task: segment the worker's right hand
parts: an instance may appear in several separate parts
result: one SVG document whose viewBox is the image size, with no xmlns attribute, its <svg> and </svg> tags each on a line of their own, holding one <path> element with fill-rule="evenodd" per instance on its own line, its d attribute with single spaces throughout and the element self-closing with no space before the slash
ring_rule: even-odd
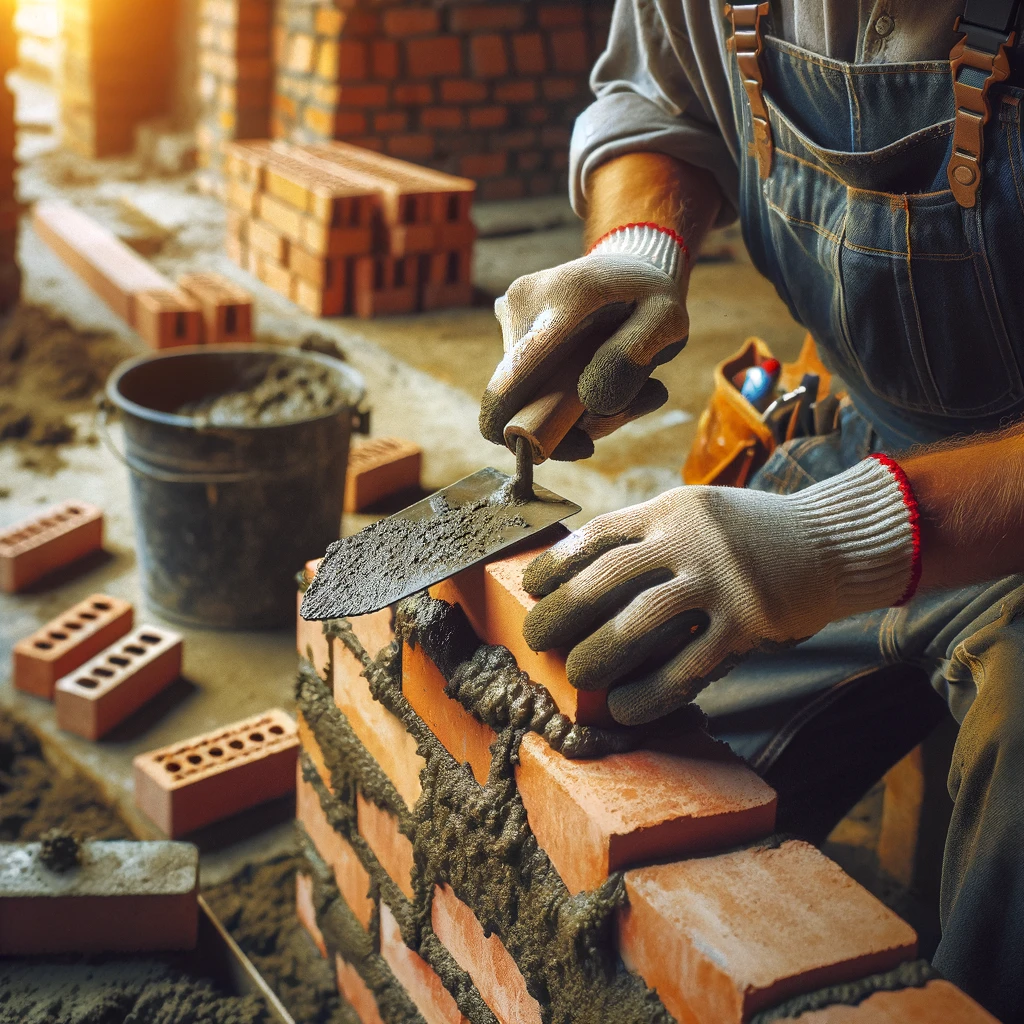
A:
<svg viewBox="0 0 1024 1024">
<path fill-rule="evenodd" d="M 503 446 L 505 428 L 512 418 L 543 391 L 544 382 L 581 346 L 598 347 L 579 378 L 578 393 L 586 411 L 551 457 L 567 461 L 590 457 L 594 440 L 661 406 L 668 398 L 664 385 L 649 376 L 656 367 L 675 356 L 687 342 L 689 322 L 684 301 L 688 274 L 686 248 L 673 232 L 648 225 L 630 225 L 608 234 L 584 256 L 560 266 L 518 278 L 495 303 L 495 313 L 502 327 L 504 354 L 481 400 L 480 427 L 485 438 Z"/>
</svg>

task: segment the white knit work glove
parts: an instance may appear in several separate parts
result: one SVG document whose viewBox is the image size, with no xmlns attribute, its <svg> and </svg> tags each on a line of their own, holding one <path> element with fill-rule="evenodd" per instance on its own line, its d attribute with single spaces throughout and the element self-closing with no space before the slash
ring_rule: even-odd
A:
<svg viewBox="0 0 1024 1024">
<path fill-rule="evenodd" d="M 673 489 L 645 503 L 598 517 L 529 563 L 522 580 L 526 591 L 542 599 L 525 618 L 524 636 L 534 651 L 569 646 L 567 677 L 578 689 L 612 688 L 608 700 L 612 717 L 626 726 L 648 722 L 683 705 L 750 653 L 798 643 L 838 618 L 907 600 L 916 584 L 919 567 L 916 506 L 902 470 L 883 456 L 874 456 L 832 478 L 788 496 L 726 487 L 690 486 Z"/>
<path fill-rule="evenodd" d="M 664 404 L 668 396 L 663 384 L 649 378 L 654 368 L 679 353 L 687 340 L 689 323 L 685 305 L 688 254 L 684 243 L 673 231 L 650 224 L 634 224 L 615 229 L 597 242 L 587 255 L 554 268 L 519 277 L 495 303 L 495 311 L 502 328 L 505 356 L 494 372 L 481 401 L 480 428 L 484 438 L 501 445 L 506 424 L 542 391 L 544 383 L 580 346 L 602 343 L 579 377 L 579 396 L 587 411 L 553 453 L 552 458 L 568 461 L 589 457 L 594 451 L 593 441 Z"/>
</svg>

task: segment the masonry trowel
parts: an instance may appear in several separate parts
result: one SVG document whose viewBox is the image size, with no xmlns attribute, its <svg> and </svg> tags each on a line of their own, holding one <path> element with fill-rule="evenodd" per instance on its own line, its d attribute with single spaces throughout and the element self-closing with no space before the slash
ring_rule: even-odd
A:
<svg viewBox="0 0 1024 1024">
<path fill-rule="evenodd" d="M 393 515 L 330 545 L 302 600 L 300 614 L 306 620 L 320 620 L 364 614 L 384 608 L 527 539 L 581 510 L 580 506 L 533 483 L 533 466 L 544 462 L 585 411 L 576 391 L 585 360 L 577 357 L 546 382 L 543 394 L 530 402 L 506 426 L 503 439 L 516 456 L 516 469 L 513 477 L 494 468 L 484 468 Z"/>
</svg>

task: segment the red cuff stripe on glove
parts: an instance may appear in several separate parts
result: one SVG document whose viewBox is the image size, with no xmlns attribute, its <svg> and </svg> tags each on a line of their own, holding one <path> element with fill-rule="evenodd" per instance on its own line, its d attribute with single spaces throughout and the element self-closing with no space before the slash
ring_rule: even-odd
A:
<svg viewBox="0 0 1024 1024">
<path fill-rule="evenodd" d="M 690 266 L 690 251 L 682 237 L 674 229 L 652 222 L 632 222 L 621 225 L 606 232 L 602 235 L 588 248 L 586 255 L 590 254 L 601 243 L 613 235 L 629 228 L 648 228 L 667 235 L 677 243 L 682 250 L 687 270 Z"/>
<path fill-rule="evenodd" d="M 895 606 L 899 607 L 907 603 L 914 595 L 918 587 L 922 572 L 919 506 L 911 488 L 910 483 L 902 467 L 894 460 L 882 453 L 874 453 L 869 457 L 879 462 L 891 472 L 897 483 L 907 509 L 912 535 L 912 560 L 910 578 L 906 589 Z"/>
</svg>

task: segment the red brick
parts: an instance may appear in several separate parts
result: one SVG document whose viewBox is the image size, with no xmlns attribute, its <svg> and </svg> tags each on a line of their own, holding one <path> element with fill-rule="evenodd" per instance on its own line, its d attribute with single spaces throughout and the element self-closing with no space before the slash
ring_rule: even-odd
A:
<svg viewBox="0 0 1024 1024">
<path fill-rule="evenodd" d="M 58 679 L 77 668 L 132 629 L 133 609 L 130 603 L 97 592 L 70 608 L 31 635 L 17 642 L 13 650 L 13 683 L 17 689 L 47 699 L 53 699 L 53 689 Z"/>
<path fill-rule="evenodd" d="M 456 37 L 443 36 L 429 39 L 410 39 L 406 45 L 406 56 L 408 75 L 413 78 L 437 76 L 458 75 L 462 70 L 462 57 L 460 40 Z"/>
<path fill-rule="evenodd" d="M 500 103 L 512 103 L 531 102 L 536 98 L 537 90 L 535 82 L 527 79 L 519 79 L 495 84 L 494 91 L 494 100 Z"/>
<path fill-rule="evenodd" d="M 391 80 L 398 76 L 398 46 L 394 41 L 380 40 L 373 40 L 371 54 L 372 77 Z"/>
<path fill-rule="evenodd" d="M 342 897 L 364 928 L 369 927 L 374 905 L 369 893 L 370 887 L 370 877 L 352 846 L 329 822 L 314 786 L 303 779 L 300 764 L 295 778 L 296 796 L 296 818 L 302 825 L 321 858 L 330 868 Z"/>
<path fill-rule="evenodd" d="M 774 791 L 738 759 L 700 732 L 678 744 L 679 753 L 639 750 L 595 760 L 570 760 L 552 749 L 539 735 L 528 732 L 522 741 L 516 779 L 533 832 L 572 894 L 596 888 L 614 871 L 657 860 L 720 849 L 772 833 L 775 821 L 776 799 Z"/>
<path fill-rule="evenodd" d="M 176 837 L 292 791 L 299 744 L 294 721 L 282 711 L 275 709 L 133 758 L 135 804 L 169 836 Z"/>
<path fill-rule="evenodd" d="M 380 902 L 380 952 L 396 978 L 409 995 L 427 1024 L 469 1024 L 469 1020 L 462 1015 L 453 997 L 444 986 L 440 978 L 430 965 L 404 943 L 399 926 L 387 904 Z"/>
<path fill-rule="evenodd" d="M 499 77 L 508 73 L 508 60 L 504 40 L 502 36 L 495 34 L 470 37 L 470 62 L 473 73 L 479 77 Z"/>
<path fill-rule="evenodd" d="M 507 155 L 503 152 L 493 154 L 470 154 L 460 158 L 460 173 L 466 177 L 475 178 L 483 178 L 500 175 L 505 172 L 507 161 Z"/>
<path fill-rule="evenodd" d="M 80 867 L 60 875 L 38 866 L 40 843 L 6 844 L 0 863 L 0 956 L 74 953 L 85 954 L 193 949 L 196 943 L 198 922 L 198 851 L 188 843 L 117 841 L 88 841 L 83 844 Z"/>
<path fill-rule="evenodd" d="M 402 132 L 406 130 L 408 126 L 408 115 L 402 111 L 379 113 L 374 116 L 374 131 L 383 134 L 388 134 L 394 132 Z"/>
<path fill-rule="evenodd" d="M 353 1009 L 362 1024 L 384 1024 L 372 992 L 352 965 L 343 959 L 340 955 L 336 955 L 336 972 L 339 990 Z"/>
<path fill-rule="evenodd" d="M 362 675 L 362 666 L 340 640 L 333 640 L 334 667 L 333 684 L 335 702 L 344 713 L 357 736 L 395 786 L 399 794 L 410 808 L 417 802 L 421 793 L 420 774 L 426 762 L 417 752 L 415 741 L 398 718 L 372 697 L 367 679 Z M 392 614 L 389 608 L 367 615 L 353 617 L 350 621 L 354 632 L 372 659 L 395 637 L 391 626 Z"/>
<path fill-rule="evenodd" d="M 558 78 L 550 77 L 543 80 L 542 88 L 545 98 L 549 100 L 566 100 L 577 96 L 584 87 L 583 79 L 569 78 Z"/>
<path fill-rule="evenodd" d="M 909 988 L 892 992 L 877 992 L 855 1006 L 836 1005 L 817 1011 L 806 1012 L 799 1017 L 780 1020 L 777 1024 L 954 1024 L 998 1024 L 998 1020 L 949 982 L 942 980 L 935 980 L 920 988 Z"/>
<path fill-rule="evenodd" d="M 445 680 L 439 669 L 420 647 L 413 648 L 407 644 L 403 646 L 402 663 L 402 692 L 412 707 L 458 763 L 468 763 L 478 784 L 486 784 L 491 762 L 490 746 L 496 739 L 495 731 L 472 716 L 461 704 L 444 693 Z"/>
<path fill-rule="evenodd" d="M 388 99 L 388 90 L 385 85 L 375 84 L 367 84 L 363 85 L 344 85 L 341 90 L 341 100 L 344 104 L 356 107 L 381 107 L 387 105 Z"/>
<path fill-rule="evenodd" d="M 521 5 L 499 5 L 487 3 L 454 8 L 450 15 L 450 27 L 453 31 L 462 33 L 489 30 L 514 29 L 522 26 L 525 16 L 525 7 Z"/>
<path fill-rule="evenodd" d="M 627 968 L 640 974 L 678 1020 L 714 1024 L 739 1024 L 755 1012 L 794 995 L 884 971 L 915 955 L 917 943 L 913 930 L 815 848 L 793 840 L 775 849 L 758 849 L 637 869 L 625 874 L 629 905 L 619 913 L 619 949 Z"/>
<path fill-rule="evenodd" d="M 296 912 L 300 923 L 311 937 L 321 956 L 326 958 L 327 954 L 326 943 L 316 920 L 315 907 L 313 901 L 313 880 L 311 875 L 301 872 L 296 872 Z"/>
<path fill-rule="evenodd" d="M 529 189 L 530 195 L 548 195 L 556 190 L 556 180 L 553 174 L 536 174 L 530 176 L 529 183 Z"/>
<path fill-rule="evenodd" d="M 254 219 L 249 222 L 247 240 L 250 247 L 278 262 L 287 266 L 289 241 L 281 232 L 262 221 Z"/>
<path fill-rule="evenodd" d="M 182 659 L 182 637 L 177 633 L 145 624 L 57 681 L 54 693 L 55 714 L 58 727 L 91 740 L 100 738 L 167 687 L 180 676 Z"/>
<path fill-rule="evenodd" d="M 247 290 L 221 274 L 209 272 L 183 275 L 179 278 L 179 285 L 201 308 L 204 323 L 203 342 L 213 344 L 250 341 L 252 337 L 252 296 Z"/>
<path fill-rule="evenodd" d="M 322 134 L 333 136 L 349 136 L 362 134 L 368 130 L 366 114 L 347 111 L 338 111 L 333 114 L 332 128 Z"/>
<path fill-rule="evenodd" d="M 464 117 L 462 110 L 455 107 L 430 107 L 424 109 L 420 115 L 420 126 L 425 129 L 445 129 L 458 128 L 462 126 Z"/>
<path fill-rule="evenodd" d="M 325 80 L 346 82 L 361 81 L 367 77 L 368 66 L 367 47 L 365 43 L 351 40 L 331 41 L 325 40 L 320 43 L 317 62 L 317 74 Z"/>
<path fill-rule="evenodd" d="M 528 109 L 525 113 L 525 121 L 530 124 L 543 124 L 547 121 L 548 115 L 548 109 L 543 106 L 535 106 Z"/>
<path fill-rule="evenodd" d="M 395 135 L 388 138 L 386 142 L 387 152 L 393 156 L 405 159 L 428 159 L 433 155 L 435 147 L 435 137 L 431 134 L 411 134 Z"/>
<path fill-rule="evenodd" d="M 137 333 L 152 347 L 158 349 L 201 344 L 203 334 L 203 316 L 198 303 L 182 290 L 173 286 L 168 288 L 147 290 L 135 293 L 133 297 L 134 312 L 132 322 Z"/>
<path fill-rule="evenodd" d="M 474 129 L 499 127 L 505 124 L 507 119 L 507 109 L 501 106 L 470 108 L 469 115 L 469 127 Z"/>
<path fill-rule="evenodd" d="M 587 43 L 587 39 L 582 29 L 572 29 L 564 31 L 552 32 L 549 38 L 553 57 L 553 66 L 554 70 L 565 73 L 581 73 L 587 71 L 589 67 L 589 61 Z"/>
<path fill-rule="evenodd" d="M 484 101 L 487 96 L 487 86 L 483 83 L 471 80 L 456 79 L 441 82 L 441 97 L 444 102 L 455 103 L 475 103 Z"/>
<path fill-rule="evenodd" d="M 352 5 L 346 16 L 343 35 L 350 38 L 376 36 L 382 31 L 381 26 L 380 15 Z"/>
<path fill-rule="evenodd" d="M 533 74 L 542 74 L 547 68 L 542 34 L 533 32 L 517 34 L 512 37 L 512 46 L 513 58 L 516 70 L 520 75 Z"/>
<path fill-rule="evenodd" d="M 571 4 L 545 4 L 538 9 L 538 23 L 543 28 L 548 28 L 583 25 L 583 7 L 579 4 L 569 3 Z"/>
<path fill-rule="evenodd" d="M 422 460 L 422 449 L 413 443 L 396 438 L 386 437 L 369 440 L 354 439 L 350 448 L 343 510 L 350 512 L 360 512 L 394 495 L 419 486 Z"/>
<path fill-rule="evenodd" d="M 433 931 L 458 963 L 470 976 L 482 997 L 501 1024 L 539 1024 L 542 1018 L 539 1004 L 528 992 L 521 972 L 496 933 L 486 936 L 473 911 L 460 900 L 448 885 L 436 885 L 430 913 Z"/>
<path fill-rule="evenodd" d="M 431 34 L 437 32 L 439 28 L 439 19 L 438 12 L 431 8 L 400 7 L 385 11 L 383 15 L 383 28 L 388 35 L 400 37 Z"/>
<path fill-rule="evenodd" d="M 398 819 L 389 811 L 379 807 L 359 792 L 357 796 L 357 819 L 359 833 L 366 841 L 386 872 L 410 900 L 414 899 L 412 876 L 414 865 L 413 847 L 411 842 L 399 829 Z"/>
<path fill-rule="evenodd" d="M 614 723 L 607 709 L 606 691 L 579 691 L 569 683 L 565 671 L 565 654 L 559 651 L 532 652 L 522 635 L 522 625 L 527 613 L 537 602 L 521 588 L 522 572 L 531 560 L 566 533 L 560 527 L 544 542 L 482 565 L 475 566 L 431 588 L 432 595 L 449 603 L 461 605 L 476 633 L 483 642 L 508 648 L 522 670 L 534 681 L 547 689 L 561 712 L 575 722 L 593 725 L 609 725 Z"/>
<path fill-rule="evenodd" d="M 434 90 L 432 86 L 427 84 L 399 84 L 394 87 L 393 95 L 396 103 L 412 105 L 421 105 L 430 103 L 434 101 Z"/>
<path fill-rule="evenodd" d="M 0 589 L 8 593 L 18 592 L 52 571 L 69 564 L 101 548 L 103 539 L 103 514 L 101 510 L 85 502 L 68 501 L 50 508 L 31 519 L 20 522 L 0 532 Z"/>
</svg>

